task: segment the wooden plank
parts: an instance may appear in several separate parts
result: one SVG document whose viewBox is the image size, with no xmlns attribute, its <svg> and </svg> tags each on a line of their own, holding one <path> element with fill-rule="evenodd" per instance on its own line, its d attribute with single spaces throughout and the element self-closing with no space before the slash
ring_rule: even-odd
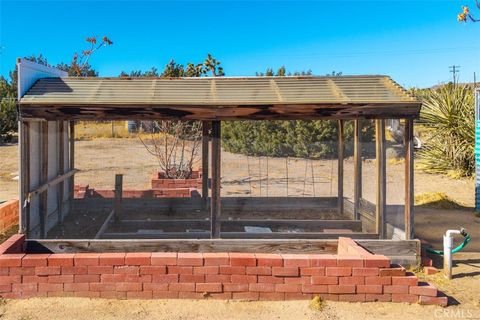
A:
<svg viewBox="0 0 480 320">
<path fill-rule="evenodd" d="M 413 165 L 414 159 L 413 123 L 413 119 L 405 119 L 405 139 L 404 137 L 405 144 L 405 234 L 406 240 L 413 239 L 414 237 L 414 216 L 413 212 L 414 208 L 414 169 Z"/>
<path fill-rule="evenodd" d="M 99 253 L 110 252 L 236 252 L 259 253 L 290 253 L 337 254 L 338 239 L 127 239 L 69 240 L 47 239 L 26 239 L 27 252 L 34 253 L 66 253 L 95 252 Z M 355 241 L 371 252 L 384 255 L 392 259 L 392 263 L 401 263 L 405 265 L 418 265 L 420 253 L 420 242 L 416 240 L 404 241 L 369 239 L 358 239 Z"/>
<path fill-rule="evenodd" d="M 104 233 L 107 229 L 111 222 L 111 221 L 115 214 L 115 210 L 113 209 L 112 209 L 102 225 L 99 229 L 94 238 L 95 239 L 100 239 Z"/>
<path fill-rule="evenodd" d="M 345 197 L 343 202 L 344 210 L 344 215 L 352 219 L 354 219 L 354 203 L 348 199 L 346 198 Z"/>
<path fill-rule="evenodd" d="M 162 231 L 155 232 L 151 231 L 147 232 L 105 232 L 100 235 L 100 239 L 210 239 L 211 235 L 210 231 L 206 231 L 184 232 L 160 232 Z"/>
<path fill-rule="evenodd" d="M 420 106 L 419 102 L 401 102 L 395 103 L 332 103 L 310 104 L 236 105 L 227 106 L 193 105 L 184 106 L 180 105 L 160 105 L 156 104 L 148 105 L 131 105 L 125 106 L 113 104 L 91 105 L 92 104 L 78 105 L 73 104 L 53 105 L 30 104 L 20 103 L 19 112 L 20 119 L 32 118 L 54 120 L 96 120 L 100 119 L 107 120 L 149 120 L 153 119 L 164 120 L 199 120 L 203 121 L 238 120 L 309 120 L 322 119 L 337 120 L 341 119 L 350 120 L 361 118 L 379 118 L 383 119 L 400 118 L 411 118 L 418 117 Z"/>
<path fill-rule="evenodd" d="M 69 170 L 73 170 L 75 167 L 75 122 L 73 121 L 69 121 Z M 70 178 L 69 185 L 69 199 L 72 203 L 73 202 L 74 196 L 74 177 L 73 174 Z M 72 208 L 72 204 L 71 202 L 69 208 Z"/>
<path fill-rule="evenodd" d="M 68 172 L 58 176 L 51 180 L 45 183 L 44 183 L 30 192 L 28 194 L 29 198 L 40 194 L 47 191 L 50 187 L 54 186 L 71 177 L 76 173 L 80 171 L 76 169 L 73 169 Z"/>
<path fill-rule="evenodd" d="M 212 187 L 211 214 L 211 238 L 220 238 L 220 233 L 221 199 L 220 191 L 221 167 L 221 121 L 213 121 L 212 124 Z"/>
<path fill-rule="evenodd" d="M 20 199 L 19 204 L 20 208 L 19 225 L 19 231 L 24 234 L 28 236 L 30 229 L 30 203 L 28 195 L 29 190 L 30 186 L 30 131 L 31 129 L 29 123 L 24 121 L 19 121 L 20 146 L 19 151 L 20 166 L 19 170 L 20 182 Z"/>
<path fill-rule="evenodd" d="M 313 232 L 282 232 L 260 233 L 234 232 L 221 232 L 221 239 L 338 239 L 338 237 L 344 237 L 346 233 L 335 233 Z M 374 234 L 358 232 L 353 232 L 348 234 L 348 237 L 355 239 L 378 239 L 378 234 Z"/>
<path fill-rule="evenodd" d="M 48 122 L 42 122 L 40 126 L 41 130 L 40 141 L 41 139 L 40 154 L 41 152 L 40 161 L 40 180 L 43 185 L 48 183 Z M 39 203 L 40 225 L 40 234 L 41 238 L 45 238 L 47 235 L 47 228 L 48 206 L 48 187 L 39 195 L 40 199 Z"/>
<path fill-rule="evenodd" d="M 349 229 L 353 231 L 361 231 L 361 221 L 347 220 L 305 220 L 283 219 L 273 220 L 261 219 L 242 219 L 240 220 L 221 220 L 222 228 L 252 226 L 277 228 L 288 227 L 294 228 L 341 229 Z M 209 227 L 210 220 L 190 219 L 163 220 L 146 220 L 130 219 L 128 220 L 120 220 L 119 222 L 120 226 L 135 228 L 149 228 L 154 229 L 164 227 L 182 227 L 196 229 Z"/>
<path fill-rule="evenodd" d="M 251 210 L 255 210 L 255 212 L 270 212 L 275 211 L 282 212 L 303 209 L 317 210 L 322 211 L 336 210 L 337 201 L 337 197 L 258 197 L 222 197 L 221 202 L 222 212 L 237 212 L 239 213 Z M 164 211 L 167 210 L 171 212 L 183 212 L 187 210 L 193 211 L 202 206 L 202 199 L 200 198 L 137 198 L 124 198 L 122 204 L 125 211 L 131 211 L 148 210 L 154 212 Z M 74 199 L 75 208 L 82 210 L 94 210 L 100 207 L 113 207 L 113 198 L 88 198 L 84 199 Z"/>
<path fill-rule="evenodd" d="M 339 120 L 338 123 L 338 171 L 337 175 L 338 179 L 338 212 L 343 215 L 344 209 L 344 203 L 343 199 L 344 195 L 343 189 L 344 183 L 344 120 Z"/>
<path fill-rule="evenodd" d="M 202 123 L 202 191 L 203 207 L 205 210 L 208 206 L 208 193 L 209 187 L 208 189 L 209 171 L 209 147 L 210 133 L 209 135 L 210 127 L 210 123 L 204 120 Z"/>
<path fill-rule="evenodd" d="M 375 232 L 378 233 L 381 239 L 385 238 L 384 224 L 386 220 L 386 150 L 385 145 L 386 141 L 385 136 L 385 120 L 377 119 L 375 123 L 376 127 L 376 176 L 377 180 L 376 197 L 376 217 Z"/>
<path fill-rule="evenodd" d="M 362 155 L 361 132 L 361 121 L 357 119 L 354 125 L 354 220 L 359 220 L 359 215 L 358 211 L 360 198 L 362 197 Z"/>
<path fill-rule="evenodd" d="M 360 198 L 359 201 L 359 205 L 358 209 L 359 213 L 360 213 L 366 216 L 370 216 L 368 217 L 373 220 L 375 219 L 376 209 L 376 204 L 373 203 L 369 201 L 364 198 Z"/>
<path fill-rule="evenodd" d="M 234 232 L 220 232 L 220 238 L 225 239 L 338 239 L 338 237 L 345 236 L 345 233 L 334 233 L 312 232 L 282 232 L 260 233 Z M 101 239 L 205 239 L 209 238 L 210 234 L 208 231 L 203 232 L 197 231 L 195 232 L 106 232 L 101 235 Z M 373 234 L 358 232 L 348 233 L 348 237 L 355 239 L 378 239 L 378 234 Z"/>
<path fill-rule="evenodd" d="M 114 209 L 114 218 L 115 220 L 119 220 L 122 213 L 122 207 L 123 187 L 123 174 L 116 174 L 115 177 L 115 188 Z"/>
<path fill-rule="evenodd" d="M 28 252 L 37 253 L 66 253 L 89 252 L 239 252 L 262 253 L 328 253 L 332 254 L 336 253 L 337 249 L 338 239 L 332 239 L 316 240 L 308 239 L 290 239 L 286 240 L 278 239 L 194 239 L 167 239 L 161 240 L 157 239 L 153 240 L 130 239 L 126 240 L 71 240 L 45 239 L 27 239 L 26 242 Z"/>
<path fill-rule="evenodd" d="M 57 124 L 58 146 L 58 174 L 61 175 L 65 174 L 64 169 L 64 121 L 58 121 Z M 58 222 L 63 224 L 64 190 L 64 180 L 59 182 L 57 190 L 57 196 L 58 218 Z"/>
<path fill-rule="evenodd" d="M 374 253 L 379 254 L 383 254 L 387 256 L 391 256 L 395 255 L 399 256 L 406 255 L 420 255 L 420 240 L 394 240 L 380 239 L 382 240 L 374 239 L 371 240 L 363 239 L 356 242 L 366 249 Z"/>
</svg>

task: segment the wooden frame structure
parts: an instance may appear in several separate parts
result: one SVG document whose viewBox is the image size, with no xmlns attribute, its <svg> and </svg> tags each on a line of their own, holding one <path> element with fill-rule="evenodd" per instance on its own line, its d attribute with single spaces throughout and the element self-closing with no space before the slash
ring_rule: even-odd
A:
<svg viewBox="0 0 480 320">
<path fill-rule="evenodd" d="M 359 239 L 384 239 L 388 237 L 386 193 L 385 118 L 405 119 L 406 164 L 405 169 L 405 239 L 413 239 L 413 119 L 418 116 L 421 103 L 386 76 L 331 77 L 288 77 L 145 79 L 115 78 L 70 78 L 53 68 L 41 67 L 21 59 L 18 63 L 20 77 L 19 96 L 21 168 L 21 231 L 31 238 L 46 238 L 52 225 L 62 222 L 74 207 L 82 208 L 82 202 L 73 199 L 74 177 L 74 120 L 158 119 L 203 120 L 202 165 L 202 197 L 187 204 L 178 199 L 165 200 L 169 208 L 192 208 L 210 211 L 209 221 L 190 220 L 150 221 L 150 223 L 165 226 L 179 225 L 200 226 L 210 225 L 210 231 L 185 233 L 167 232 L 152 234 L 147 238 L 222 239 L 270 239 L 277 241 L 293 241 L 297 239 L 335 239 L 342 234 L 319 232 L 274 232 L 269 234 L 222 231 L 223 226 L 266 225 L 295 225 L 312 226 L 325 229 L 329 226 L 348 226 L 355 231 L 349 236 Z M 222 219 L 222 212 L 234 206 L 262 208 L 262 204 L 256 200 L 222 199 L 220 195 L 221 181 L 221 120 L 255 120 L 338 119 L 338 197 L 330 199 L 314 199 L 300 204 L 318 208 L 324 202 L 342 214 L 351 216 L 352 220 L 327 221 L 305 220 L 258 220 L 230 221 Z M 374 119 L 376 131 L 376 203 L 372 204 L 362 198 L 362 119 Z M 112 222 L 134 225 L 140 222 L 125 218 L 123 213 L 129 208 L 139 208 L 140 202 L 122 198 L 122 178 L 118 175 L 115 180 L 115 200 L 102 199 L 104 205 L 111 205 L 112 210 L 96 235 L 96 239 L 129 238 L 143 238 L 137 233 L 107 231 Z M 354 192 L 353 203 L 344 198 L 343 182 L 344 176 L 345 120 L 355 121 L 354 144 Z M 285 200 L 273 199 L 266 205 L 271 209 L 280 203 L 291 209 L 300 206 L 293 197 Z M 362 232 L 361 220 L 366 217 L 373 222 L 373 232 Z M 156 206 L 154 202 L 142 200 L 144 205 Z M 53 160 L 56 164 L 53 168 L 50 164 Z"/>
</svg>

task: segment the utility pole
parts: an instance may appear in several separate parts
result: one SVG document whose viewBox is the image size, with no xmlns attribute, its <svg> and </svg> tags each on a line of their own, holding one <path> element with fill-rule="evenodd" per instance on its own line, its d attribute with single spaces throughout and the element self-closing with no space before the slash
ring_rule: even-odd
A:
<svg viewBox="0 0 480 320">
<path fill-rule="evenodd" d="M 453 84 L 456 85 L 457 81 L 457 73 L 459 73 L 459 70 L 460 66 L 452 65 L 453 66 L 449 66 L 450 71 L 453 75 Z"/>
</svg>

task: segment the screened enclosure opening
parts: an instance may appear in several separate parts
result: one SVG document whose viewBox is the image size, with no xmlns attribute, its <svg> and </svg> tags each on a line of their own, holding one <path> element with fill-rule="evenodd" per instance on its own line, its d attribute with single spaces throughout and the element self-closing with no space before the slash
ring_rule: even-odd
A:
<svg viewBox="0 0 480 320">
<path fill-rule="evenodd" d="M 361 231 L 358 224 L 345 218 L 338 208 L 338 121 L 299 121 L 231 121 L 222 123 L 221 177 L 222 216 L 221 230 L 241 238 L 250 238 L 267 236 L 276 237 L 314 236 L 347 231 L 354 232 Z"/>
<path fill-rule="evenodd" d="M 53 179 L 57 173 L 69 171 L 71 151 L 77 172 L 61 187 L 64 191 L 52 190 L 36 196 L 31 198 L 30 207 L 32 229 L 39 237 L 56 238 L 210 238 L 212 230 L 212 184 L 213 153 L 211 124 L 191 121 L 123 121 L 87 122 L 76 122 L 72 131 L 55 122 L 31 124 L 31 140 L 36 141 L 50 159 L 46 159 L 47 175 L 42 177 L 44 170 L 32 162 L 32 185 Z M 256 238 L 271 232 L 271 237 L 327 237 L 331 234 L 350 233 L 376 234 L 377 185 L 376 121 L 317 121 L 233 121 L 221 123 L 220 156 L 219 231 L 222 237 Z M 405 182 L 403 142 L 394 140 L 394 130 L 389 126 L 385 128 L 387 163 L 386 189 L 387 199 L 386 235 L 393 238 L 402 236 L 404 205 L 404 194 L 397 188 Z M 75 136 L 73 152 L 68 145 L 71 132 Z M 45 230 L 38 229 L 43 219 L 47 220 Z M 55 140 L 62 140 L 64 148 L 59 147 Z M 46 214 L 40 214 L 44 209 L 46 200 L 48 209 Z M 55 135 L 56 130 L 63 130 L 63 135 Z M 54 157 L 63 151 L 63 159 Z"/>
<path fill-rule="evenodd" d="M 405 203 L 406 163 L 405 128 L 405 121 L 398 119 L 390 119 L 385 121 L 386 153 L 386 170 L 387 174 L 386 181 L 386 194 L 387 192 L 386 203 L 387 212 L 386 219 L 386 237 L 392 239 L 405 239 Z"/>
<path fill-rule="evenodd" d="M 28 122 L 31 151 L 38 155 L 38 162 L 30 160 L 30 193 L 28 205 L 30 233 L 37 238 L 108 239 L 142 239 L 271 238 L 275 239 L 292 238 L 330 239 L 346 234 L 355 238 L 405 239 L 406 168 L 405 120 L 363 120 L 208 121 L 124 121 Z"/>
<path fill-rule="evenodd" d="M 79 170 L 74 177 L 73 203 L 71 213 L 63 223 L 59 223 L 46 234 L 50 238 L 142 238 L 183 237 L 195 237 L 204 238 L 210 236 L 208 188 L 203 193 L 202 180 L 202 123 L 193 121 L 106 121 L 102 122 L 80 121 L 75 124 L 75 168 Z"/>
</svg>

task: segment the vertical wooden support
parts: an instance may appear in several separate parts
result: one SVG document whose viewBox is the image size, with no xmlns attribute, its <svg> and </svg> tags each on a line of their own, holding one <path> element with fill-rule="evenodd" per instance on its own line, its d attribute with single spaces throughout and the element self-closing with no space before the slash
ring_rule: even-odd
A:
<svg viewBox="0 0 480 320">
<path fill-rule="evenodd" d="M 404 138 L 405 148 L 405 236 L 406 240 L 413 239 L 414 235 L 414 215 L 413 211 L 414 207 L 414 171 L 413 164 L 414 158 L 413 123 L 413 119 L 405 119 L 405 134 Z"/>
<path fill-rule="evenodd" d="M 359 208 L 360 200 L 362 196 L 362 160 L 361 129 L 361 123 L 359 119 L 356 119 L 354 126 L 354 220 L 359 220 Z"/>
<path fill-rule="evenodd" d="M 375 120 L 376 138 L 376 176 L 377 180 L 376 197 L 376 233 L 379 234 L 379 238 L 381 239 L 385 238 L 385 230 L 384 232 L 386 209 L 386 159 L 385 136 L 385 120 L 381 119 Z"/>
<path fill-rule="evenodd" d="M 121 206 L 123 194 L 123 174 L 116 174 L 115 177 L 115 188 L 114 209 L 114 218 L 117 222 L 120 218 L 121 214 Z"/>
<path fill-rule="evenodd" d="M 75 122 L 70 120 L 69 125 L 69 170 L 73 170 L 75 167 Z M 69 193 L 70 209 L 71 211 L 73 207 L 74 191 L 74 175 L 72 175 L 69 182 Z"/>
<path fill-rule="evenodd" d="M 338 175 L 337 173 L 338 179 L 338 212 L 343 215 L 344 209 L 344 197 L 343 193 L 344 177 L 344 120 L 339 120 L 338 123 Z"/>
<path fill-rule="evenodd" d="M 60 119 L 57 123 L 58 147 L 58 175 L 62 175 L 65 173 L 64 166 L 64 121 Z M 57 185 L 57 197 L 58 203 L 57 201 L 58 211 L 58 222 L 63 224 L 63 213 L 64 191 L 64 186 L 65 184 L 63 180 Z"/>
<path fill-rule="evenodd" d="M 209 172 L 208 168 L 209 164 L 209 144 L 210 136 L 209 138 L 210 123 L 206 121 L 202 121 L 202 201 L 204 210 L 208 207 L 208 178 Z"/>
<path fill-rule="evenodd" d="M 41 136 L 40 134 L 41 145 L 40 154 L 41 152 L 40 163 L 40 180 L 42 185 L 48 182 L 48 125 L 49 125 L 48 121 L 43 121 L 40 126 L 41 128 Z M 40 199 L 39 203 L 40 223 L 40 238 L 46 238 L 47 234 L 48 212 L 48 188 L 39 195 Z"/>
<path fill-rule="evenodd" d="M 30 190 L 30 126 L 28 122 L 23 121 L 19 121 L 19 136 L 20 145 L 19 152 L 20 166 L 19 170 L 20 182 L 20 193 L 19 210 L 20 214 L 19 219 L 19 231 L 28 237 L 30 229 L 30 199 L 26 198 Z"/>
<path fill-rule="evenodd" d="M 221 121 L 212 121 L 212 160 L 211 164 L 212 166 L 211 170 L 212 174 L 212 188 L 211 211 L 211 238 L 220 238 L 220 225 L 221 205 L 220 190 L 221 168 Z"/>
</svg>

